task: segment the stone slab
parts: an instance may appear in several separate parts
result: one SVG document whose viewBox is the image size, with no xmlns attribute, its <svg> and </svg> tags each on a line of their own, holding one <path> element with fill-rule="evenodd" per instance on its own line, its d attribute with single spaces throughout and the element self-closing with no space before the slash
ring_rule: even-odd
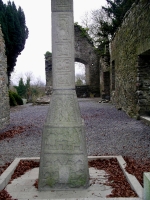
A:
<svg viewBox="0 0 150 200">
<path fill-rule="evenodd" d="M 4 189 L 7 185 L 11 178 L 11 177 L 15 170 L 18 165 L 18 164 L 20 161 L 21 160 L 27 160 L 38 161 L 41 159 L 38 157 L 26 157 L 24 158 L 16 158 L 6 170 L 1 174 L 0 179 L 0 191 Z"/>
<path fill-rule="evenodd" d="M 8 187 L 7 185 L 9 181 L 9 173 L 13 174 L 14 168 L 16 168 L 20 160 L 31 160 L 38 161 L 41 159 L 38 157 L 35 157 L 31 158 L 19 158 L 15 159 L 13 163 L 9 166 L 9 170 L 5 170 L 5 172 L 1 175 L 0 180 L 4 179 L 8 180 L 7 184 L 5 181 L 0 182 L 0 188 L 5 188 L 6 186 L 9 188 L 9 194 L 11 190 L 11 195 L 19 200 L 27 199 L 31 200 L 32 199 L 55 199 L 55 200 L 59 199 L 78 200 L 90 200 L 98 200 L 96 199 L 102 200 L 107 199 L 109 198 L 105 198 L 108 194 L 107 192 L 111 193 L 111 188 L 104 187 L 103 183 L 105 182 L 105 177 L 103 177 L 104 173 L 103 171 L 94 169 L 95 168 L 90 168 L 90 176 L 92 177 L 91 182 L 96 182 L 87 189 L 74 191 L 53 191 L 55 190 L 38 192 L 36 188 L 35 187 L 31 187 L 34 183 L 35 181 L 38 177 L 38 170 L 36 167 L 35 169 L 28 172 L 20 178 L 16 179 L 13 181 L 14 185 L 12 187 L 8 185 Z M 123 165 L 122 170 L 125 171 L 125 162 L 121 156 L 90 156 L 89 155 L 88 160 L 99 159 L 104 159 L 117 158 L 118 161 L 121 166 Z M 136 198 L 110 198 L 108 199 L 111 200 L 143 200 L 143 197 L 140 197 Z M 129 178 L 131 187 L 135 190 L 137 189 L 135 179 Z M 142 193 L 143 189 L 142 187 L 139 187 L 137 193 L 140 194 Z M 103 194 L 103 197 L 102 197 L 98 194 Z M 87 193 L 90 196 L 86 197 Z M 126 175 L 127 181 L 128 179 Z M 100 185 L 101 182 L 101 187 Z M 78 196 L 73 196 L 76 195 Z"/>
<path fill-rule="evenodd" d="M 139 182 L 134 175 L 130 174 L 125 170 L 126 164 L 126 163 L 122 156 L 90 156 L 89 155 L 88 160 L 99 159 L 104 159 L 117 158 L 119 164 L 127 180 L 131 186 L 131 187 L 136 193 L 140 198 L 143 198 L 143 188 Z"/>
<path fill-rule="evenodd" d="M 39 192 L 33 185 L 38 176 L 39 171 L 38 167 L 33 169 L 27 172 L 22 176 L 16 179 L 10 184 L 7 185 L 6 189 L 10 195 L 14 198 L 21 199 L 25 197 L 30 199 L 35 198 L 33 199 L 50 198 L 60 199 L 75 198 L 83 198 L 81 197 L 88 198 L 100 198 L 105 197 L 105 196 L 110 194 L 112 189 L 111 187 L 103 185 L 104 182 L 107 181 L 107 174 L 102 170 L 97 170 L 94 168 L 90 168 L 90 182 L 91 186 L 88 189 L 84 190 L 75 190 L 77 189 L 70 191 L 55 191 L 57 190 L 45 191 Z"/>
</svg>

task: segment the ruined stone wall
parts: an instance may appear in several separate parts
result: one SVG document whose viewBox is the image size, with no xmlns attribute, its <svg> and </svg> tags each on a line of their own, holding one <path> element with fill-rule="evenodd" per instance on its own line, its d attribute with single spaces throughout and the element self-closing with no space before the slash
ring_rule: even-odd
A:
<svg viewBox="0 0 150 200">
<path fill-rule="evenodd" d="M 84 35 L 80 26 L 76 25 L 74 26 L 75 40 L 75 62 L 79 62 L 85 65 L 85 69 L 86 75 L 85 73 L 86 79 L 86 85 L 88 85 L 89 91 L 89 93 L 91 93 L 95 96 L 99 96 L 99 90 L 100 92 L 99 85 L 99 59 L 98 55 L 97 55 L 93 44 L 88 36 L 89 35 Z M 48 90 L 49 86 L 52 86 L 52 57 L 47 57 L 45 61 L 46 80 L 46 93 Z"/>
<path fill-rule="evenodd" d="M 9 103 L 8 88 L 7 84 L 8 85 L 7 68 L 7 62 L 5 54 L 5 46 L 3 38 L 3 33 L 2 35 L 1 26 L 0 28 L 0 129 L 4 128 L 9 122 L 9 118 L 10 112 Z"/>
<path fill-rule="evenodd" d="M 49 55 L 45 57 L 45 66 L 46 80 L 46 86 L 45 91 L 47 95 L 51 94 L 52 90 L 52 55 Z"/>
<path fill-rule="evenodd" d="M 104 55 L 102 56 L 101 56 L 99 61 L 100 71 L 100 94 L 103 100 L 104 99 L 110 100 L 110 57 L 108 55 Z"/>
<path fill-rule="evenodd" d="M 150 111 L 150 4 L 149 0 L 140 0 L 135 3 L 127 13 L 121 26 L 116 33 L 111 43 L 111 65 L 110 69 L 111 89 L 111 99 L 114 104 L 118 107 L 123 109 L 131 116 L 138 116 L 138 114 L 142 114 Z"/>
<path fill-rule="evenodd" d="M 96 96 L 99 96 L 99 58 L 96 53 L 94 46 L 90 38 L 88 35 L 84 35 L 84 33 L 80 27 L 81 26 L 76 25 L 74 26 L 75 34 L 75 61 L 78 62 L 85 64 L 86 76 L 86 84 L 89 85 L 89 89 L 91 93 L 92 93 Z"/>
</svg>

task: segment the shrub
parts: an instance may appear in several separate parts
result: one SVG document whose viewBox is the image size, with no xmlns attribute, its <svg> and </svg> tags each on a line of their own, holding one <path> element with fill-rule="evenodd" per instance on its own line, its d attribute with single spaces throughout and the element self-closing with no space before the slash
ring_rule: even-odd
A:
<svg viewBox="0 0 150 200">
<path fill-rule="evenodd" d="M 23 105 L 23 100 L 22 99 L 17 93 L 13 92 L 12 91 L 13 96 L 15 99 L 18 105 Z"/>
<path fill-rule="evenodd" d="M 20 96 L 16 93 L 12 91 L 9 91 L 9 94 L 10 106 L 23 105 L 23 101 Z"/>
<path fill-rule="evenodd" d="M 9 102 L 10 106 L 16 106 L 17 104 L 17 103 L 11 91 L 9 91 Z"/>
</svg>

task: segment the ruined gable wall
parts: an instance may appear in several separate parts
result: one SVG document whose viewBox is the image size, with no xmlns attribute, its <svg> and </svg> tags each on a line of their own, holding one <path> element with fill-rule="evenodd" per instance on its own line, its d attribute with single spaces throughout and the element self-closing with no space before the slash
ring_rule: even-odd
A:
<svg viewBox="0 0 150 200">
<path fill-rule="evenodd" d="M 138 82 L 140 78 L 139 69 L 139 55 L 149 50 L 150 48 L 150 4 L 149 0 L 139 0 L 131 8 L 126 15 L 122 25 L 116 33 L 114 38 L 111 43 L 111 70 L 110 68 L 111 76 L 111 99 L 114 104 L 118 107 L 120 107 L 124 110 L 131 116 L 137 116 L 139 112 L 140 108 L 139 103 L 139 98 L 137 94 L 138 90 L 139 83 Z M 115 88 L 116 89 L 112 88 L 113 80 L 112 76 L 113 66 L 115 70 Z"/>
<path fill-rule="evenodd" d="M 92 43 L 90 38 L 88 38 L 88 35 L 84 35 L 82 32 L 82 31 L 78 25 L 75 25 L 74 27 L 75 41 L 75 62 L 79 62 L 84 64 L 85 65 L 86 77 L 86 85 L 90 86 L 89 87 L 89 92 L 95 95 L 95 96 L 99 96 L 99 90 L 100 92 L 99 85 L 99 58 L 95 50 L 93 43 Z M 46 89 L 46 93 L 50 93 L 48 91 L 50 86 L 52 86 L 52 57 L 47 57 L 45 61 L 46 80 L 46 85 L 47 89 Z"/>
<path fill-rule="evenodd" d="M 89 89 L 91 93 L 95 94 L 95 96 L 99 96 L 99 58 L 96 52 L 93 44 L 89 36 L 84 34 L 78 25 L 76 25 L 74 26 L 75 36 L 75 61 L 78 62 L 85 64 L 86 76 L 86 84 L 89 85 Z"/>
<path fill-rule="evenodd" d="M 8 85 L 7 68 L 7 62 L 5 52 L 5 46 L 2 32 L 0 26 L 0 129 L 4 128 L 9 122 L 10 109 L 9 104 L 8 88 L 7 84 Z"/>
</svg>

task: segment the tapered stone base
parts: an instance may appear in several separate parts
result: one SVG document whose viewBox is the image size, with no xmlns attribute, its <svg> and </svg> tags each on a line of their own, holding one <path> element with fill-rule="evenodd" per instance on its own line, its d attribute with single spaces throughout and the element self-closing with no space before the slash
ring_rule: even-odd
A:
<svg viewBox="0 0 150 200">
<path fill-rule="evenodd" d="M 51 101 L 49 109 L 48 114 L 44 128 L 42 140 L 42 145 L 40 161 L 39 184 L 39 190 L 51 190 L 52 188 L 58 190 L 78 188 L 87 188 L 89 183 L 89 176 L 87 156 L 86 147 L 86 142 L 83 123 L 81 117 L 75 90 L 55 90 L 52 95 Z"/>
</svg>

